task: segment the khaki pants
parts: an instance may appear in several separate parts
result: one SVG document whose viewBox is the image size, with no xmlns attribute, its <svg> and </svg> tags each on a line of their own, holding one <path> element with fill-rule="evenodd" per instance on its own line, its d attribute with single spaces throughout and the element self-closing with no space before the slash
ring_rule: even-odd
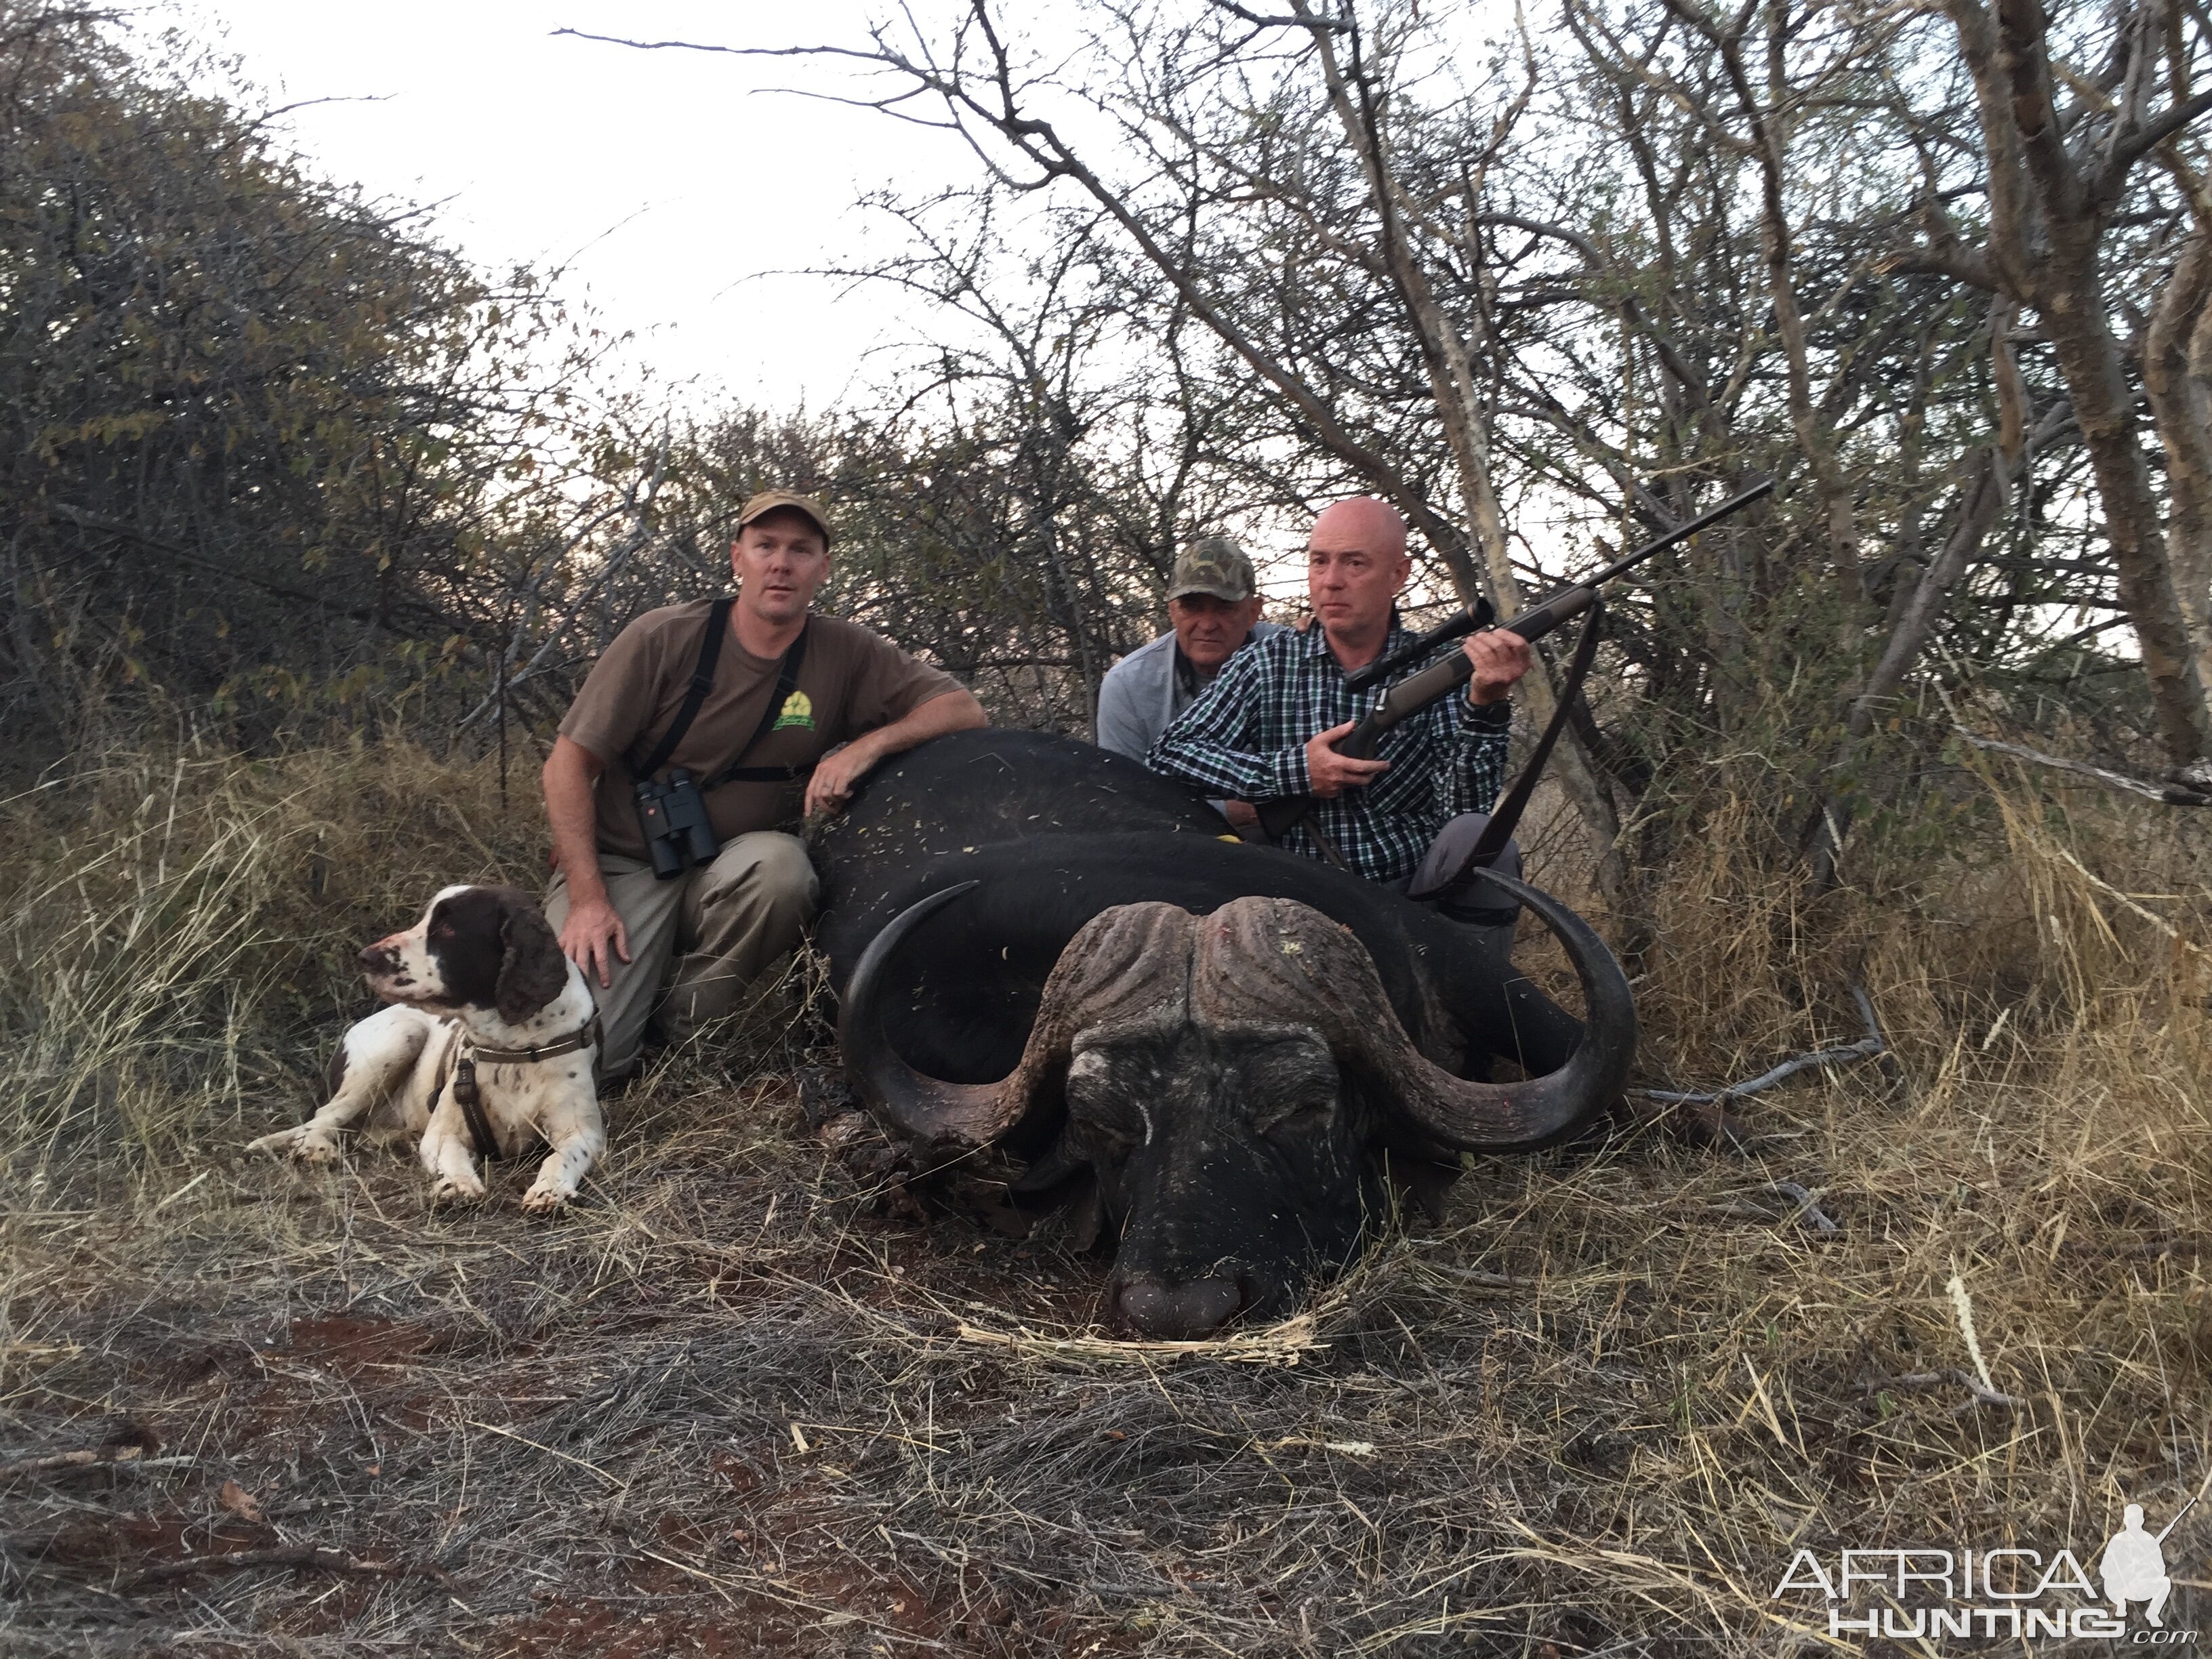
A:
<svg viewBox="0 0 2212 1659">
<path fill-rule="evenodd" d="M 625 926 L 630 962 L 615 962 L 611 987 L 591 986 L 600 1008 L 605 1038 L 596 1069 L 602 1083 L 620 1079 L 635 1068 L 647 1023 L 658 1012 L 665 1036 L 675 1042 L 735 1011 L 744 988 L 796 947 L 818 903 L 818 882 L 800 839 L 784 833 L 762 830 L 732 837 L 712 862 L 663 882 L 647 863 L 602 852 L 599 861 L 611 902 Z M 566 922 L 570 903 L 565 878 L 556 872 L 544 909 L 556 933 Z"/>
</svg>

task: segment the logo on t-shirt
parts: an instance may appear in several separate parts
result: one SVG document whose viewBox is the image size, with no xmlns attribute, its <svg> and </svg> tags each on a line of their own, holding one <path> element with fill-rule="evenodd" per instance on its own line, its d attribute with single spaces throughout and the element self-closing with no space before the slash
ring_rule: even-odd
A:
<svg viewBox="0 0 2212 1659">
<path fill-rule="evenodd" d="M 787 698 L 770 731 L 779 731 L 790 727 L 800 727 L 812 731 L 815 726 L 811 700 L 804 691 L 793 690 Z"/>
</svg>

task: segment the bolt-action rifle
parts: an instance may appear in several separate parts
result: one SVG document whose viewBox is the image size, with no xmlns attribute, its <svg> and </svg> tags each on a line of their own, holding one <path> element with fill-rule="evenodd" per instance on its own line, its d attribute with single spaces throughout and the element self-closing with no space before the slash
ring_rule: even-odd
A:
<svg viewBox="0 0 2212 1659">
<path fill-rule="evenodd" d="M 1506 623 L 1504 629 L 1533 643 L 1599 605 L 1601 587 L 1639 564 L 1766 495 L 1776 486 L 1767 479 L 1644 544 L 1588 577 L 1551 590 Z M 1463 650 L 1455 650 L 1443 659 L 1391 684 L 1374 706 L 1334 748 L 1352 758 L 1372 759 L 1383 734 L 1435 702 L 1460 691 L 1473 678 L 1473 664 Z M 1347 687 L 1357 694 L 1428 655 L 1438 647 L 1487 627 L 1495 613 L 1484 601 L 1348 678 Z M 1313 797 L 1297 795 L 1255 803 L 1262 828 L 1277 842 L 1307 818 L 1318 805 Z M 1523 802 L 1557 736 L 1557 720 L 1545 735 L 1513 793 Z M 1509 818 L 1502 807 L 1492 820 L 1507 819 L 1492 848 L 1487 833 L 1481 841 L 1493 857 L 1519 813 L 1517 802 Z M 1578 648 L 1577 659 L 1586 670 L 1589 653 Z M 1586 640 L 1594 644 L 1595 636 L 1586 627 Z M 1561 700 L 1562 713 L 1572 693 Z"/>
</svg>

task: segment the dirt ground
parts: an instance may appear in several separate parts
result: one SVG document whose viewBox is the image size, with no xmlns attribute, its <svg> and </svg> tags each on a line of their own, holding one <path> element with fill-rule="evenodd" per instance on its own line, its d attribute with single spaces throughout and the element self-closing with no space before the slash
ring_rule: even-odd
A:
<svg viewBox="0 0 2212 1659">
<path fill-rule="evenodd" d="M 2033 1531 L 2064 1466 L 2094 1479 L 2063 1427 L 2089 1401 L 2098 1459 L 2160 1466 L 2199 1425 L 2094 1403 L 2148 1391 L 2154 1358 L 2092 1344 L 2045 1358 L 2049 1402 L 1978 1403 L 1923 1298 L 1822 1295 L 1836 1257 L 1875 1256 L 1905 1279 L 1948 1236 L 2075 1260 L 2063 1238 L 2024 1228 L 1986 1182 L 1892 1157 L 1826 1186 L 1819 1233 L 1765 1184 L 1785 1170 L 1637 1136 L 1577 1153 L 1485 1164 L 1464 1179 L 1445 1226 L 1396 1230 L 1302 1322 L 1250 1335 L 1246 1352 L 1149 1352 L 1086 1337 L 1102 1266 L 941 1210 L 918 1220 L 872 1202 L 860 1157 L 823 1145 L 786 1081 L 670 1095 L 617 1121 L 616 1152 L 576 1214 L 543 1224 L 521 1216 L 514 1170 L 480 1211 L 428 1212 L 419 1172 L 396 1153 L 307 1176 L 208 1147 L 155 1190 L 11 1206 L 7 1444 L 17 1456 L 88 1449 L 130 1460 L 15 1475 L 7 1486 L 8 1651 L 608 1655 L 1770 1650 L 1806 1641 L 1803 1613 L 1767 1595 L 1796 1540 L 1934 1535 L 1936 1517 Z M 2146 1207 L 2084 1261 L 2126 1302 L 2197 1291 L 2198 1247 Z M 1796 1091 L 1794 1134 L 1881 1081 L 1870 1068 Z"/>
</svg>

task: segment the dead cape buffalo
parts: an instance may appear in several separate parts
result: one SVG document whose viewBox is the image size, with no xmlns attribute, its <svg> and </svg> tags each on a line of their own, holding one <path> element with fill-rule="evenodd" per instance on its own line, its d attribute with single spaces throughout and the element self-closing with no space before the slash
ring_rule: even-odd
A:
<svg viewBox="0 0 2212 1659">
<path fill-rule="evenodd" d="M 1125 1332 L 1166 1338 L 1203 1334 L 1237 1316 L 1287 1312 L 1313 1274 L 1348 1257 L 1384 1200 L 1387 1170 L 1456 1168 L 1458 1151 L 1530 1150 L 1570 1135 L 1620 1093 L 1635 1044 L 1634 1006 L 1621 968 L 1586 923 L 1547 896 L 1516 884 L 1514 893 L 1560 937 L 1583 982 L 1588 1030 L 1458 926 L 1383 889 L 1299 855 L 1236 842 L 1206 803 L 1116 755 L 1047 734 L 983 729 L 928 742 L 879 769 L 817 846 L 824 878 L 823 942 L 842 1000 L 839 1032 L 849 1076 L 878 1120 L 933 1163 L 994 1144 L 1027 1163 L 1016 1194 L 1096 1206 L 1120 1241 L 1109 1288 L 1108 1322 Z M 1486 1082 L 1491 1055 L 1514 1060 L 1528 1081 Z"/>
</svg>

